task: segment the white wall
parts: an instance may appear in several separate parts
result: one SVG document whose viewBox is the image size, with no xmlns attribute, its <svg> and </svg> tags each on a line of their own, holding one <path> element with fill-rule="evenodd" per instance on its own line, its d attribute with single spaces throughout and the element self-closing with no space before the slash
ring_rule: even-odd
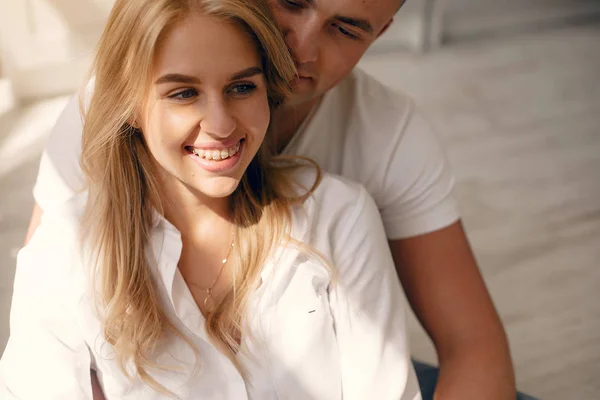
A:
<svg viewBox="0 0 600 400">
<path fill-rule="evenodd" d="M 0 0 L 0 59 L 6 60 L 2 73 L 11 80 L 15 95 L 19 99 L 27 99 L 71 92 L 76 89 L 87 70 L 92 52 L 114 0 Z M 397 17 L 397 21 L 377 43 L 381 48 L 408 48 L 417 49 L 423 47 L 423 35 L 424 25 L 421 17 L 424 0 L 408 0 Z"/>
<path fill-rule="evenodd" d="M 595 18 L 600 19 L 600 0 L 407 0 L 396 16 L 394 24 L 374 45 L 374 52 L 381 50 L 408 49 L 421 51 L 435 48 L 443 43 L 460 41 L 489 35 L 512 33 L 547 26 L 553 26 Z"/>
<path fill-rule="evenodd" d="M 0 64 L 0 78 L 10 79 L 15 97 L 19 100 L 72 92 L 80 83 L 87 69 L 92 52 L 114 0 L 0 0 Z M 397 15 L 391 28 L 376 43 L 372 51 L 405 49 L 422 50 L 436 47 L 444 38 L 452 40 L 523 27 L 595 14 L 600 15 L 600 0 L 407 0 Z"/>
<path fill-rule="evenodd" d="M 112 5 L 113 0 L 0 0 L 0 57 L 3 61 L 3 75 L 11 80 L 15 96 L 19 99 L 27 99 L 65 93 L 74 90 L 87 70 L 90 54 L 101 31 L 103 23 Z"/>
<path fill-rule="evenodd" d="M 444 0 L 407 0 L 395 16 L 393 23 L 390 28 L 373 44 L 372 52 L 396 50 L 405 50 L 422 51 L 435 46 L 438 41 L 438 35 L 442 13 Z"/>
<path fill-rule="evenodd" d="M 595 0 L 461 0 L 438 0 L 444 3 L 443 29 L 445 39 L 453 41 L 491 34 L 515 32 L 521 30 L 533 29 L 544 26 L 552 26 L 594 17 L 600 17 L 600 1 Z"/>
</svg>

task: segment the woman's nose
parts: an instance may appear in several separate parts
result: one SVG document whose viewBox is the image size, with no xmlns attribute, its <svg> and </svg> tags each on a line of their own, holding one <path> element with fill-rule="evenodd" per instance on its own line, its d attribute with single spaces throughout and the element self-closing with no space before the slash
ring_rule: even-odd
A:
<svg viewBox="0 0 600 400">
<path fill-rule="evenodd" d="M 228 108 L 226 103 L 223 101 L 210 101 L 207 106 L 200 124 L 201 131 L 216 138 L 225 138 L 231 135 L 235 131 L 237 124 L 235 119 Z"/>
</svg>

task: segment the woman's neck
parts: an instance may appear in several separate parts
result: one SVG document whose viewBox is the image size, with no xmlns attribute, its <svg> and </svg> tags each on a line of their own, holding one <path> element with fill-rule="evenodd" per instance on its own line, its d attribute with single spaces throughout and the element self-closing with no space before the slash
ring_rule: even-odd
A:
<svg viewBox="0 0 600 400">
<path fill-rule="evenodd" d="M 189 241 L 193 242 L 206 240 L 207 236 L 224 234 L 231 231 L 231 224 L 229 198 L 211 198 L 200 193 L 186 186 L 180 182 L 171 182 L 164 185 L 164 191 L 163 202 L 165 216 L 180 232 L 185 241 Z"/>
<path fill-rule="evenodd" d="M 234 266 L 233 260 L 226 262 L 234 245 L 235 232 L 230 215 L 229 198 L 210 198 L 199 193 L 175 179 L 163 183 L 163 200 L 165 216 L 179 231 L 181 235 L 182 247 L 177 266 L 201 312 L 205 314 L 210 311 L 207 304 L 207 297 L 216 298 L 226 292 L 232 281 L 232 273 Z"/>
</svg>

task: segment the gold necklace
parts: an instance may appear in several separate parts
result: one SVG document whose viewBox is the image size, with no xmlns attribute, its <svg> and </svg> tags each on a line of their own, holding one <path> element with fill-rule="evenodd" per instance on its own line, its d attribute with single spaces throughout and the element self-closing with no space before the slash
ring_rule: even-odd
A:
<svg viewBox="0 0 600 400">
<path fill-rule="evenodd" d="M 201 286 L 187 280 L 185 281 L 188 283 L 207 293 L 204 299 L 203 304 L 207 312 L 209 313 L 213 311 L 215 306 L 215 302 L 213 298 L 213 290 L 217 282 L 220 277 L 225 266 L 228 260 L 232 250 L 235 245 L 235 236 L 232 241 L 226 256 L 222 261 L 221 267 L 217 275 L 211 285 L 207 288 Z"/>
</svg>

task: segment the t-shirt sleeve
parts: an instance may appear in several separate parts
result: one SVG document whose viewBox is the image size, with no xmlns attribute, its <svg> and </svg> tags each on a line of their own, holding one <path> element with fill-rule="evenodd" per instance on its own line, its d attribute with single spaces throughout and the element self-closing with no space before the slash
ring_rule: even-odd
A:
<svg viewBox="0 0 600 400">
<path fill-rule="evenodd" d="M 459 219 L 459 214 L 453 194 L 455 180 L 442 146 L 429 123 L 420 112 L 413 107 L 397 128 L 395 140 L 391 144 L 389 162 L 382 166 L 383 185 L 374 195 L 378 204 L 388 239 L 392 240 L 415 236 L 435 231 L 451 225 Z"/>
<path fill-rule="evenodd" d="M 43 210 L 56 204 L 62 203 L 84 188 L 85 178 L 80 165 L 80 160 L 82 149 L 82 137 L 83 125 L 78 96 L 72 96 L 53 128 L 42 156 L 36 181 L 33 190 L 34 198 Z"/>
</svg>

